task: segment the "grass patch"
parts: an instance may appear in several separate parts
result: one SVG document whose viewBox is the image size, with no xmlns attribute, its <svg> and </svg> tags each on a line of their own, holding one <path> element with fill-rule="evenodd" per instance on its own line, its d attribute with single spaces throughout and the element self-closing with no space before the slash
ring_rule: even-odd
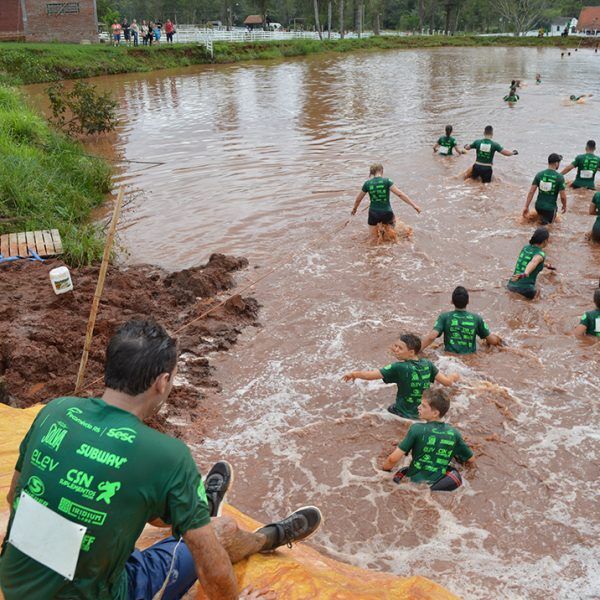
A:
<svg viewBox="0 0 600 600">
<path fill-rule="evenodd" d="M 102 203 L 104 196 L 111 188 L 111 174 L 109 165 L 103 160 L 85 155 L 82 147 L 51 129 L 44 119 L 27 106 L 18 91 L 0 86 L 0 233 L 57 228 L 62 236 L 65 251 L 64 260 L 74 267 L 94 262 L 102 256 L 103 246 L 103 237 L 94 225 L 88 223 L 91 210 Z"/>
</svg>

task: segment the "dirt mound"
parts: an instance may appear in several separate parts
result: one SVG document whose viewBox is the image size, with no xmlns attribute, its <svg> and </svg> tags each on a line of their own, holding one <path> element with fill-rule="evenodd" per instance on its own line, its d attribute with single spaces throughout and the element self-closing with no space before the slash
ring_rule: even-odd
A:
<svg viewBox="0 0 600 600">
<path fill-rule="evenodd" d="M 70 270 L 75 288 L 73 292 L 56 296 L 51 288 L 48 271 L 61 264 L 58 260 L 44 263 L 22 262 L 0 266 L 0 321 L 3 327 L 0 342 L 0 402 L 17 407 L 23 407 L 73 393 L 79 363 L 84 341 L 87 321 L 98 275 L 98 267 Z M 218 302 L 215 295 L 234 286 L 233 272 L 247 266 L 246 260 L 214 253 L 206 265 L 171 274 L 153 266 L 109 267 L 98 315 L 86 373 L 85 395 L 99 395 L 103 388 L 102 378 L 105 347 L 109 338 L 120 324 L 131 318 L 153 318 L 171 331 L 176 330 Z M 202 414 L 211 409 L 203 402 L 205 395 L 199 388 L 216 388 L 219 384 L 212 378 L 207 353 L 227 349 L 235 342 L 243 327 L 257 323 L 258 304 L 254 298 L 236 296 L 207 317 L 189 326 L 178 336 L 181 351 L 180 376 L 166 408 L 152 424 L 179 436 Z"/>
</svg>

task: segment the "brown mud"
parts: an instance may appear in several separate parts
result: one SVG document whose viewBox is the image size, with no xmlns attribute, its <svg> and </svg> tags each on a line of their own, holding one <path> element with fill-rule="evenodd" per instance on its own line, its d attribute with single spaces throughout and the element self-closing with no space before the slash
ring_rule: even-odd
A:
<svg viewBox="0 0 600 600">
<path fill-rule="evenodd" d="M 25 407 L 61 396 L 72 395 L 84 342 L 87 322 L 98 276 L 98 266 L 71 270 L 75 291 L 57 296 L 52 289 L 47 272 L 61 264 L 57 259 L 43 263 L 23 262 L 1 266 L 0 320 L 3 324 L 0 342 L 0 402 L 16 407 Z M 84 395 L 101 395 L 104 352 L 108 340 L 120 324 L 132 318 L 152 318 L 174 332 L 217 304 L 219 294 L 235 286 L 233 272 L 247 267 L 247 260 L 214 253 L 205 265 L 171 273 L 156 267 L 145 265 L 123 268 L 109 267 L 97 319 L 85 377 Z M 201 423 L 211 410 L 202 388 L 216 389 L 220 386 L 213 377 L 207 354 L 230 349 L 245 326 L 256 324 L 259 304 L 255 299 L 235 296 L 206 317 L 185 328 L 178 336 L 181 355 L 178 376 L 169 402 L 151 424 L 178 437 L 192 423 Z M 203 434 L 195 427 L 195 440 Z"/>
</svg>

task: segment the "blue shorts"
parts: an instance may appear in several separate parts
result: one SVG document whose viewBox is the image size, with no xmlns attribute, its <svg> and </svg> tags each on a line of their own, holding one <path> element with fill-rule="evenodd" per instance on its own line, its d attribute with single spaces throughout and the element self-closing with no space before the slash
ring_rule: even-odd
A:
<svg viewBox="0 0 600 600">
<path fill-rule="evenodd" d="M 161 600 L 179 600 L 190 589 L 197 579 L 193 558 L 189 550 L 182 540 L 178 545 L 178 540 L 169 536 L 143 551 L 135 550 L 130 556 L 125 565 L 128 579 L 128 600 L 151 600 L 162 587 L 171 567 L 174 552 L 175 558 L 172 572 Z"/>
</svg>

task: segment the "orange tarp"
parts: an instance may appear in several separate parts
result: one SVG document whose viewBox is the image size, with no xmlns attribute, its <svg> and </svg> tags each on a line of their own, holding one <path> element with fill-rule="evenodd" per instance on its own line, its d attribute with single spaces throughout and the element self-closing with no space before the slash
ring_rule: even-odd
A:
<svg viewBox="0 0 600 600">
<path fill-rule="evenodd" d="M 298 544 L 292 549 L 283 548 L 275 553 L 267 555 L 255 555 L 235 565 L 235 572 L 241 589 L 249 585 L 259 588 L 268 588 L 277 592 L 279 600 L 458 600 L 458 598 L 437 584 L 423 577 L 417 576 L 404 578 L 351 566 L 327 557 L 305 544 Z M 13 409 L 0 403 L 0 529 L 3 535 L 7 515 L 6 496 L 17 457 L 19 444 L 40 408 L 34 407 L 25 410 Z M 255 530 L 260 524 L 232 507 L 226 506 L 223 513 L 233 516 L 242 528 Z M 139 547 L 146 547 L 164 535 L 164 530 L 147 527 L 138 543 Z M 197 600 L 206 599 L 201 589 L 197 585 Z"/>
</svg>

